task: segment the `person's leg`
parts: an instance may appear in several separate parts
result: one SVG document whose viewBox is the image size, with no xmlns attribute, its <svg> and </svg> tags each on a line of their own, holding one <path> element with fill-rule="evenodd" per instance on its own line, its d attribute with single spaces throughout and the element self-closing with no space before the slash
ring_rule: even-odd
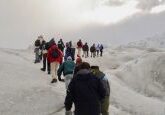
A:
<svg viewBox="0 0 165 115">
<path fill-rule="evenodd" d="M 56 75 L 56 70 L 55 72 L 56 68 L 56 62 L 52 62 L 51 65 L 51 71 L 52 79 L 51 83 L 57 82 Z"/>
<path fill-rule="evenodd" d="M 39 48 L 36 48 L 35 51 L 35 63 L 36 63 L 40 62 L 39 53 Z"/>
<path fill-rule="evenodd" d="M 51 71 L 50 68 L 50 64 L 47 59 L 47 71 L 49 75 Z"/>
<path fill-rule="evenodd" d="M 69 74 L 65 76 L 65 81 L 66 91 L 68 88 L 68 86 L 70 82 L 73 77 L 73 74 Z"/>
<path fill-rule="evenodd" d="M 78 52 L 77 56 L 80 56 L 80 48 L 78 48 Z"/>
<path fill-rule="evenodd" d="M 87 58 L 87 51 L 84 51 L 85 58 Z"/>
<path fill-rule="evenodd" d="M 46 59 L 47 61 L 45 54 L 43 56 L 43 68 L 40 69 L 43 71 L 45 71 L 46 67 Z"/>
<path fill-rule="evenodd" d="M 57 79 L 57 72 L 59 64 L 58 62 L 55 62 L 55 69 L 54 67 L 55 73 L 55 79 Z"/>
</svg>

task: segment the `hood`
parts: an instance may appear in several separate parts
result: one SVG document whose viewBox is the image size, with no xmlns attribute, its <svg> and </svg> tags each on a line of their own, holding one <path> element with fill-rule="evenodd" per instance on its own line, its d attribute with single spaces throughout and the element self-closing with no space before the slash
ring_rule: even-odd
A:
<svg viewBox="0 0 165 115">
<path fill-rule="evenodd" d="M 90 78 L 90 74 L 91 74 L 90 70 L 84 69 L 82 69 L 78 71 L 76 76 L 78 80 L 85 81 L 86 81 Z"/>
</svg>

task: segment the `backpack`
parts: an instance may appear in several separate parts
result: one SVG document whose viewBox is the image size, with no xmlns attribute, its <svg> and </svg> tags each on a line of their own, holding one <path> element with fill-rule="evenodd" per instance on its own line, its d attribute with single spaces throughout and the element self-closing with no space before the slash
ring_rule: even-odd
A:
<svg viewBox="0 0 165 115">
<path fill-rule="evenodd" d="M 40 40 L 36 40 L 35 43 L 36 48 L 37 47 L 40 46 Z"/>
<path fill-rule="evenodd" d="M 52 53 L 51 54 L 53 58 L 58 58 L 59 56 L 59 51 L 57 49 L 53 49 Z"/>
<path fill-rule="evenodd" d="M 47 51 L 50 47 L 50 43 L 48 42 L 46 43 L 45 44 L 45 48 Z"/>
</svg>

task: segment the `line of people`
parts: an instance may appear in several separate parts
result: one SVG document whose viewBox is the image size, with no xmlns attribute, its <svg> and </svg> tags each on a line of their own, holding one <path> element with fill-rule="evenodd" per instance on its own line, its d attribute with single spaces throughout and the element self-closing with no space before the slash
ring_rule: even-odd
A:
<svg viewBox="0 0 165 115">
<path fill-rule="evenodd" d="M 61 38 L 56 45 L 54 39 L 52 39 L 48 42 L 45 41 L 42 36 L 39 36 L 35 43 L 36 49 L 35 47 L 36 58 L 35 63 L 36 63 L 40 62 L 43 57 L 43 68 L 41 68 L 42 71 L 46 71 L 46 66 L 47 68 L 48 74 L 51 74 L 52 78 L 51 84 L 52 83 L 56 83 L 57 79 L 62 82 L 66 82 L 65 83 L 67 94 L 65 99 L 65 103 L 66 115 L 72 115 L 71 109 L 74 102 L 75 108 L 74 115 L 100 115 L 100 113 L 103 115 L 109 115 L 108 111 L 109 105 L 110 90 L 110 86 L 108 80 L 106 76 L 103 72 L 100 71 L 98 66 L 90 66 L 90 64 L 86 62 L 83 62 L 81 56 L 81 50 L 87 44 L 86 42 L 83 46 L 81 41 L 80 39 L 77 43 L 78 54 L 77 55 L 76 63 L 74 62 L 75 58 L 75 48 L 72 47 L 72 42 L 68 42 L 65 46 Z M 88 53 L 83 50 L 84 57 L 88 57 Z M 94 57 L 97 56 L 94 54 L 90 54 Z M 63 74 L 64 79 L 61 78 L 62 74 Z M 65 56 L 64 54 L 63 56 L 64 52 L 65 50 Z M 64 60 L 63 62 L 63 58 L 64 56 Z M 42 52 L 39 51 L 41 50 Z"/>
<path fill-rule="evenodd" d="M 89 49 L 91 53 L 91 57 L 95 58 L 97 55 L 97 57 L 101 56 L 102 58 L 103 54 L 103 50 L 104 48 L 102 44 L 98 44 L 97 46 L 94 44 L 89 48 L 87 41 L 84 45 L 81 40 L 81 39 L 77 42 L 77 46 L 78 52 L 77 56 L 81 56 L 81 49 L 83 52 L 82 57 L 86 57 L 85 58 L 89 57 Z"/>
<path fill-rule="evenodd" d="M 51 83 L 57 82 L 56 76 L 57 70 L 59 65 L 61 65 L 63 61 L 63 56 L 65 62 L 69 56 L 71 57 L 73 61 L 75 60 L 75 56 L 76 48 L 74 48 L 71 41 L 66 43 L 66 45 L 64 45 L 64 43 L 62 39 L 60 39 L 56 45 L 54 38 L 53 38 L 48 42 L 45 41 L 42 35 L 40 35 L 37 40 L 36 40 L 34 44 L 35 46 L 34 53 L 35 51 L 35 59 L 34 63 L 38 63 L 42 61 L 41 60 L 43 61 L 43 67 L 41 69 L 42 71 L 46 71 L 46 68 L 49 75 L 50 73 L 52 76 L 52 81 Z M 77 43 L 77 51 L 78 49 L 77 57 L 81 57 L 81 49 L 82 51 L 83 49 L 83 53 L 82 57 L 83 57 L 87 58 L 88 56 L 89 47 L 87 43 L 83 44 L 81 40 L 80 39 Z M 93 44 L 90 49 L 91 53 L 91 57 L 95 57 L 97 51 L 97 57 L 99 54 L 100 51 L 100 56 L 102 56 L 103 48 L 103 46 L 102 45 L 98 45 L 98 47 L 95 47 L 95 44 Z M 58 56 L 53 56 L 56 55 Z M 53 70 L 52 72 L 50 71 Z M 54 72 L 55 70 L 55 74 Z M 58 53 L 55 53 L 56 52 Z"/>
</svg>

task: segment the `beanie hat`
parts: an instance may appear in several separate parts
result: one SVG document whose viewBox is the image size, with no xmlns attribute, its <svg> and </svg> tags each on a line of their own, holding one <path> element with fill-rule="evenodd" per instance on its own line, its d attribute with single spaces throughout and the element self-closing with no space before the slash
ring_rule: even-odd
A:
<svg viewBox="0 0 165 115">
<path fill-rule="evenodd" d="M 79 56 L 76 60 L 77 65 L 78 64 L 82 62 L 82 60 Z"/>
<path fill-rule="evenodd" d="M 72 57 L 70 56 L 67 57 L 68 62 L 69 60 L 72 61 Z"/>
</svg>

